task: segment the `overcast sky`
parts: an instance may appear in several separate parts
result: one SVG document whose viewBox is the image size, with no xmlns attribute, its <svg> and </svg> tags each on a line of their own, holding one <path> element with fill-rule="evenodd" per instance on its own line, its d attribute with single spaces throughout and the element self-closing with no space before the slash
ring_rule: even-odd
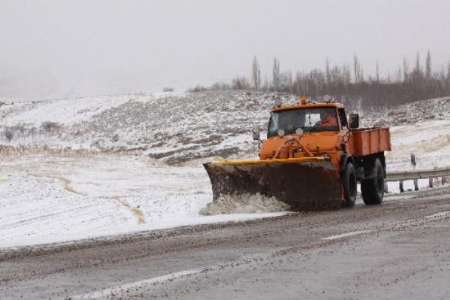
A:
<svg viewBox="0 0 450 300">
<path fill-rule="evenodd" d="M 237 75 L 249 76 L 251 61 L 254 55 L 259 58 L 263 71 L 269 75 L 274 55 L 280 59 L 282 70 L 306 70 L 323 66 L 327 57 L 335 64 L 351 63 L 353 53 L 357 53 L 368 73 L 374 70 L 376 61 L 380 62 L 382 72 L 395 71 L 405 56 L 413 63 L 418 50 L 424 57 L 427 50 L 431 50 L 435 72 L 450 60 L 450 0 L 444 0 L 203 0 L 0 0 L 0 96 L 35 97 L 53 97 L 157 91 L 166 86 L 175 87 L 178 91 L 197 84 L 207 85 L 220 80 L 229 80 Z"/>
</svg>

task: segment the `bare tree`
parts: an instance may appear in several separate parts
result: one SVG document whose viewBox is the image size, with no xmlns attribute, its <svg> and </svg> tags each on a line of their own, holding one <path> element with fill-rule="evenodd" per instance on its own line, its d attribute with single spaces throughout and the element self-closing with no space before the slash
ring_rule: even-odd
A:
<svg viewBox="0 0 450 300">
<path fill-rule="evenodd" d="M 261 72 L 259 64 L 256 55 L 253 60 L 252 67 L 252 80 L 255 90 L 259 90 L 259 89 L 261 85 Z"/>
<path fill-rule="evenodd" d="M 261 88 L 262 88 L 263 91 L 269 91 L 271 87 L 271 85 L 267 77 L 265 75 L 263 83 Z"/>
<path fill-rule="evenodd" d="M 429 50 L 428 50 L 426 58 L 426 79 L 429 80 L 431 79 L 432 71 L 431 55 Z"/>
<path fill-rule="evenodd" d="M 273 88 L 277 91 L 278 91 L 280 87 L 280 64 L 279 60 L 275 57 L 274 59 L 273 66 L 273 82 L 272 80 Z"/>
<path fill-rule="evenodd" d="M 344 85 L 347 87 L 351 84 L 351 69 L 348 65 L 344 65 L 342 68 L 342 72 L 343 80 Z"/>
<path fill-rule="evenodd" d="M 416 62 L 415 71 L 419 74 L 421 74 L 422 70 L 421 69 L 420 58 L 420 54 L 418 51 L 416 58 Z"/>
<path fill-rule="evenodd" d="M 250 89 L 250 85 L 245 77 L 238 77 L 233 79 L 231 84 L 231 88 L 235 90 L 246 90 Z"/>
<path fill-rule="evenodd" d="M 450 82 L 450 62 L 449 60 L 447 67 L 447 80 L 449 80 Z"/>
<path fill-rule="evenodd" d="M 398 82 L 401 82 L 402 80 L 402 69 L 400 66 L 397 71 L 396 79 L 394 79 Z"/>
<path fill-rule="evenodd" d="M 354 82 L 357 83 L 361 82 L 363 80 L 362 77 L 362 72 L 360 63 L 358 58 L 356 54 L 355 54 L 353 58 L 353 62 L 354 76 Z"/>
<path fill-rule="evenodd" d="M 380 72 L 379 63 L 377 59 L 376 64 L 376 82 L 379 83 L 380 81 Z"/>
<path fill-rule="evenodd" d="M 447 93 L 450 94 L 450 61 L 447 66 Z"/>
<path fill-rule="evenodd" d="M 358 83 L 359 81 L 359 63 L 358 58 L 355 53 L 355 55 L 353 57 L 353 73 L 355 81 L 355 83 Z"/>
<path fill-rule="evenodd" d="M 403 81 L 407 82 L 409 78 L 408 74 L 409 76 L 409 66 L 407 61 L 406 58 L 403 58 Z"/>
<path fill-rule="evenodd" d="M 325 69 L 326 75 L 326 80 L 327 84 L 330 84 L 331 80 L 330 67 L 330 63 L 328 57 L 326 60 L 326 71 Z"/>
</svg>

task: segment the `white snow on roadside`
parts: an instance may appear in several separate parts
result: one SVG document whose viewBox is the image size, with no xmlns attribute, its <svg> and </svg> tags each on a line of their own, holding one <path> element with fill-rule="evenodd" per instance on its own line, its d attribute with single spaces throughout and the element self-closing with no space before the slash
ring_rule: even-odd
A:
<svg viewBox="0 0 450 300">
<path fill-rule="evenodd" d="M 208 177 L 201 167 L 167 167 L 155 161 L 137 157 L 112 155 L 84 156 L 57 156 L 32 155 L 19 157 L 9 157 L 0 164 L 0 248 L 36 244 L 58 242 L 145 230 L 160 229 L 186 225 L 234 221 L 281 215 L 285 213 L 234 214 L 214 216 L 203 216 L 198 213 L 212 198 Z"/>
</svg>

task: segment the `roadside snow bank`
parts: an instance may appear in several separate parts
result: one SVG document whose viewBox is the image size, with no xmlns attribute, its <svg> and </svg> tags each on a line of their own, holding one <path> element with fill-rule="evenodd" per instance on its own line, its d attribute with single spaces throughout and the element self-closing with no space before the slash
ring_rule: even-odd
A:
<svg viewBox="0 0 450 300">
<path fill-rule="evenodd" d="M 221 214 L 244 213 L 259 213 L 272 212 L 287 211 L 290 207 L 286 204 L 277 200 L 275 197 L 269 197 L 259 194 L 254 195 L 248 194 L 244 194 L 240 195 L 224 195 L 212 202 L 208 203 L 206 207 L 199 211 L 201 215 L 217 215 Z"/>
</svg>

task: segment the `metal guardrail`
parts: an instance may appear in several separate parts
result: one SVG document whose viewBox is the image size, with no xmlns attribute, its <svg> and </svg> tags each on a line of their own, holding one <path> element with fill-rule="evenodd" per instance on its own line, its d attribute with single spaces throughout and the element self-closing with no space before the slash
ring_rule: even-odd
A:
<svg viewBox="0 0 450 300">
<path fill-rule="evenodd" d="M 401 181 L 419 179 L 424 179 L 440 177 L 445 177 L 450 176 L 450 168 L 439 168 L 441 169 L 423 170 L 404 171 L 396 172 L 392 172 L 388 173 L 386 178 L 385 181 Z"/>
<path fill-rule="evenodd" d="M 385 181 L 385 192 L 388 192 L 388 187 L 387 182 L 391 182 L 395 181 L 399 182 L 399 188 L 400 192 L 404 192 L 404 181 L 410 180 L 414 180 L 414 190 L 418 192 L 419 188 L 418 179 L 429 179 L 429 187 L 432 188 L 434 184 L 434 178 L 441 178 L 441 183 L 443 184 L 447 183 L 447 177 L 450 177 L 450 168 L 438 168 L 440 169 L 424 170 L 403 171 L 397 172 L 391 172 L 387 174 Z"/>
</svg>

